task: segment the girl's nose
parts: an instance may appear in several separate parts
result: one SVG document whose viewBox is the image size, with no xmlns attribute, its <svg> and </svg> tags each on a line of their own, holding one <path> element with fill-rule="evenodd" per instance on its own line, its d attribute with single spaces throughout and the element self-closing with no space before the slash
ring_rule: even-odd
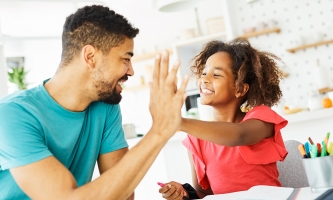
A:
<svg viewBox="0 0 333 200">
<path fill-rule="evenodd" d="M 210 79 L 208 75 L 207 75 L 203 77 L 202 76 L 201 81 L 203 83 L 209 83 L 210 81 Z"/>
</svg>

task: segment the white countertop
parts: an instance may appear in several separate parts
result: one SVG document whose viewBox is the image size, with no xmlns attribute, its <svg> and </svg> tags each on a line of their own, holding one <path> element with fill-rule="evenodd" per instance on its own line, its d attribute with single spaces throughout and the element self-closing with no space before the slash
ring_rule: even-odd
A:
<svg viewBox="0 0 333 200">
<path fill-rule="evenodd" d="M 180 132 L 180 131 L 176 133 L 174 133 L 176 134 L 172 136 L 168 141 L 169 142 L 182 142 L 182 141 L 186 136 L 187 134 L 184 132 Z M 126 139 L 130 148 L 137 144 L 143 137 L 138 137 L 134 138 Z"/>
<path fill-rule="evenodd" d="M 289 125 L 291 123 L 303 122 L 313 120 L 317 120 L 319 119 L 333 117 L 333 107 L 329 108 L 325 108 L 312 111 L 308 111 L 308 110 L 292 114 L 288 114 L 282 115 L 281 116 L 287 120 L 288 120 Z"/>
</svg>

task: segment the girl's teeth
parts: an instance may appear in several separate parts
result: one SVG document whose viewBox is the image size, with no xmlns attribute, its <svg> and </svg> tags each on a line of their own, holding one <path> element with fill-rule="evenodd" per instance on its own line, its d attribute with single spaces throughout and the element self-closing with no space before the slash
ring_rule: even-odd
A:
<svg viewBox="0 0 333 200">
<path fill-rule="evenodd" d="M 204 93 L 208 93 L 209 94 L 213 93 L 213 91 L 206 89 L 202 89 L 203 94 Z"/>
</svg>

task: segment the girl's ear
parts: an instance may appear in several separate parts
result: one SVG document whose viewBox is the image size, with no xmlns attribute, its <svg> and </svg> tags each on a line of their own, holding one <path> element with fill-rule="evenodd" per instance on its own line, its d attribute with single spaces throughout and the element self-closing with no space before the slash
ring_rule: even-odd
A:
<svg viewBox="0 0 333 200">
<path fill-rule="evenodd" d="M 249 84 L 245 83 L 242 85 L 242 88 L 238 88 L 236 94 L 235 93 L 236 98 L 240 98 L 239 97 L 245 96 L 249 89 Z"/>
</svg>

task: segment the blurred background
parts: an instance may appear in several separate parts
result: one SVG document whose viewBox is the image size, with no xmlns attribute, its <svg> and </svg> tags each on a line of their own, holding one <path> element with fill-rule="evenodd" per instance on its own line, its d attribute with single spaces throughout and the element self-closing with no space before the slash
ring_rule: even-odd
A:
<svg viewBox="0 0 333 200">
<path fill-rule="evenodd" d="M 179 75 L 180 79 L 189 72 L 189 60 L 199 53 L 203 45 L 209 40 L 218 39 L 229 41 L 236 37 L 248 38 L 253 46 L 273 53 L 280 57 L 284 62 L 279 64 L 285 78 L 281 85 L 283 93 L 283 98 L 275 110 L 289 120 L 289 127 L 283 133 L 285 138 L 296 138 L 301 140 L 312 134 L 320 133 L 320 138 L 328 131 L 332 131 L 332 127 L 329 122 L 333 119 L 333 111 L 329 101 L 323 101 L 328 98 L 333 99 L 333 56 L 333 0 L 171 0 L 101 0 L 95 1 L 73 0 L 0 0 L 0 97 L 18 90 L 33 87 L 42 83 L 42 81 L 53 76 L 60 62 L 62 26 L 67 16 L 74 12 L 79 8 L 86 5 L 98 4 L 107 6 L 126 17 L 133 25 L 140 29 L 140 33 L 135 39 L 134 56 L 132 60 L 135 73 L 125 85 L 121 106 L 124 124 L 134 124 L 136 133 L 145 134 L 151 126 L 151 118 L 148 110 L 149 98 L 149 91 L 147 84 L 151 77 L 154 54 L 167 48 L 171 53 L 171 63 L 176 59 L 180 59 L 182 63 Z M 184 135 L 170 141 L 164 157 L 156 159 L 161 164 L 147 174 L 152 178 L 159 176 L 159 181 L 164 181 L 174 180 L 190 182 L 189 169 L 187 165 L 186 150 L 183 154 L 177 152 L 182 151 L 180 142 Z M 184 116 L 209 120 L 211 116 L 210 109 L 197 104 L 198 92 L 195 85 L 195 81 L 191 81 L 187 89 L 189 97 L 182 111 Z M 176 154 L 181 167 L 168 164 Z M 134 145 L 139 139 L 128 139 L 130 145 Z M 145 191 L 144 182 L 140 185 L 141 191 Z M 298 135 L 294 132 L 301 132 L 305 135 Z M 141 192 L 142 197 L 147 192 Z M 150 179 L 147 184 L 152 184 Z"/>
</svg>

